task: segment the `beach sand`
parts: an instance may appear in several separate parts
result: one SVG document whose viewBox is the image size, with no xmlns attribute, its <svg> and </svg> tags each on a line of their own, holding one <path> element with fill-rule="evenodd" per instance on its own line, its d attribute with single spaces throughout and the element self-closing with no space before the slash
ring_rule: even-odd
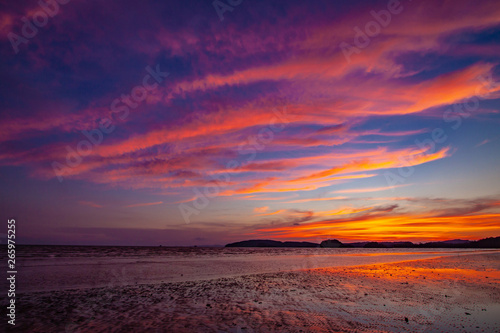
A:
<svg viewBox="0 0 500 333">
<path fill-rule="evenodd" d="M 35 292 L 26 292 L 19 295 L 16 331 L 43 332 L 284 332 L 500 332 L 500 252 L 483 253 L 381 264 L 299 270 L 285 272 L 265 273 L 205 280 Z"/>
</svg>

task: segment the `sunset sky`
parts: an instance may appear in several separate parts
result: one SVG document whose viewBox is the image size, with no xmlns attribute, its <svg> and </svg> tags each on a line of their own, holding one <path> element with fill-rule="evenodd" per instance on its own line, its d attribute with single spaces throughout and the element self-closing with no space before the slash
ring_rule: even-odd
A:
<svg viewBox="0 0 500 333">
<path fill-rule="evenodd" d="M 8 1 L 0 4 L 0 180 L 0 212 L 6 230 L 7 218 L 15 218 L 19 242 L 33 244 L 164 245 L 213 245 L 248 239 L 302 240 L 319 242 L 332 237 L 344 242 L 409 240 L 415 242 L 461 238 L 476 239 L 500 235 L 500 6 L 498 1 L 278 1 L 223 0 L 219 1 L 61 1 L 42 6 L 36 1 Z"/>
</svg>

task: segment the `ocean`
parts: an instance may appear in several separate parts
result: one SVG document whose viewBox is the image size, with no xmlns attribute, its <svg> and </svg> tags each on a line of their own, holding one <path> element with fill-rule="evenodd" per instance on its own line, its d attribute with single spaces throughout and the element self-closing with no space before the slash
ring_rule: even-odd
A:
<svg viewBox="0 0 500 333">
<path fill-rule="evenodd" d="M 339 267 L 394 262 L 409 260 L 434 258 L 446 255 L 463 255 L 485 250 L 469 249 L 374 249 L 352 248 L 244 248 L 190 247 L 142 247 L 120 246 L 35 246 L 18 246 L 16 254 L 17 274 L 17 292 L 28 292 L 120 286 L 143 284 L 207 280 L 225 277 L 232 277 L 253 274 L 270 273 L 327 267 Z"/>
</svg>

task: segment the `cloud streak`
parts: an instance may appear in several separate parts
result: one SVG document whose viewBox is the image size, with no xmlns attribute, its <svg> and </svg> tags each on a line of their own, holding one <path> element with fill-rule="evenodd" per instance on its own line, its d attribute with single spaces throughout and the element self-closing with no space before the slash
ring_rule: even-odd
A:
<svg viewBox="0 0 500 333">
<path fill-rule="evenodd" d="M 323 237 L 329 229 L 349 239 L 382 237 L 392 229 L 399 231 L 391 238 L 492 235 L 496 208 L 455 201 L 448 198 L 494 195 L 500 185 L 494 166 L 498 159 L 498 141 L 487 133 L 497 133 L 500 92 L 498 47 L 500 8 L 496 1 L 444 0 L 438 4 L 430 0 L 403 2 L 404 9 L 369 44 L 347 62 L 339 46 L 344 40 L 352 44 L 356 28 L 374 19 L 370 13 L 387 7 L 387 1 L 360 1 L 340 3 L 323 0 L 306 3 L 297 0 L 275 3 L 262 1 L 238 8 L 238 19 L 228 17 L 222 26 L 210 5 L 200 0 L 184 3 L 146 1 L 126 6 L 112 0 L 105 3 L 71 2 L 16 54 L 7 47 L 1 49 L 0 75 L 5 83 L 0 89 L 0 175 L 16 191 L 16 202 L 32 193 L 45 193 L 56 202 L 70 199 L 75 213 L 37 198 L 35 204 L 45 207 L 45 222 L 59 218 L 58 209 L 67 221 L 77 220 L 87 209 L 97 214 L 103 227 L 135 226 L 123 217 L 140 210 L 148 219 L 144 226 L 153 229 L 169 225 L 184 225 L 178 206 L 203 207 L 192 223 L 218 223 L 232 225 L 241 233 L 267 223 L 299 225 L 259 229 L 263 237 Z M 22 30 L 23 16 L 31 17 L 39 5 L 22 1 L 5 4 L 0 15 L 0 40 L 9 45 L 9 32 Z M 157 65 L 170 76 L 136 105 L 129 97 L 145 75 L 144 68 Z M 117 128 L 88 152 L 77 145 L 91 140 L 87 134 L 109 117 Z M 415 172 L 400 187 L 380 182 L 388 170 L 398 175 L 411 166 Z M 417 144 L 431 140 L 435 129 L 442 129 L 447 139 L 433 147 Z M 69 166 L 63 171 L 64 184 L 54 185 L 58 178 L 51 162 L 57 161 Z M 87 200 L 109 194 L 111 204 L 102 205 Z M 466 111 L 474 96 L 484 95 L 474 112 Z M 217 194 L 205 205 L 206 189 L 217 188 Z M 380 195 L 391 189 L 398 207 Z M 446 210 L 436 206 L 438 201 L 423 198 L 441 195 Z M 457 121 L 468 124 L 455 132 Z M 71 163 L 81 153 L 82 163 Z M 458 226 L 472 223 L 461 233 Z M 34 214 L 25 219 L 38 219 Z"/>
</svg>

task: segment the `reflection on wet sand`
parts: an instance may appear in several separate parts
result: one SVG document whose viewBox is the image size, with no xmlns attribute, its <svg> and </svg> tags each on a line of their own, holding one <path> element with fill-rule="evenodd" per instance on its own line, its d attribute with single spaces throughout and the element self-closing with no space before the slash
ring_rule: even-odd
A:
<svg viewBox="0 0 500 333">
<path fill-rule="evenodd" d="M 405 332 L 494 332 L 500 325 L 498 314 L 500 299 L 500 252 L 361 266 L 328 268 L 238 276 L 207 280 L 122 286 L 23 294 L 20 299 L 22 329 L 26 331 L 60 331 L 64 329 L 100 332 L 106 332 L 120 323 L 118 331 L 223 332 Z"/>
</svg>

